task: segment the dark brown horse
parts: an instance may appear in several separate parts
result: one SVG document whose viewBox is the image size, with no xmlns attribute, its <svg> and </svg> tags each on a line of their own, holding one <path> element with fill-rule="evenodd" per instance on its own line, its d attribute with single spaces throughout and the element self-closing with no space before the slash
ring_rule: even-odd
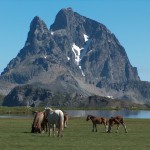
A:
<svg viewBox="0 0 150 150">
<path fill-rule="evenodd" d="M 47 127 L 48 121 L 46 117 L 45 116 L 44 112 L 42 112 L 41 112 L 36 111 L 32 113 L 35 113 L 34 120 L 33 118 L 32 128 L 31 132 L 34 133 L 42 133 L 42 131 L 44 131 L 46 127 L 46 133 L 47 131 Z"/>
<path fill-rule="evenodd" d="M 118 133 L 119 128 L 120 124 L 124 127 L 125 131 L 126 134 L 127 132 L 126 125 L 125 125 L 123 117 L 119 116 L 115 116 L 117 117 L 111 117 L 109 120 L 109 122 L 108 131 L 106 132 L 110 133 L 113 125 L 117 125 L 117 129 L 116 133 Z"/>
<path fill-rule="evenodd" d="M 93 128 L 92 130 L 94 133 L 94 128 L 96 133 L 97 131 L 97 124 L 104 124 L 105 128 L 105 132 L 107 132 L 107 119 L 103 117 L 97 117 L 90 115 L 88 115 L 86 119 L 86 121 L 91 120 L 93 124 Z"/>
</svg>

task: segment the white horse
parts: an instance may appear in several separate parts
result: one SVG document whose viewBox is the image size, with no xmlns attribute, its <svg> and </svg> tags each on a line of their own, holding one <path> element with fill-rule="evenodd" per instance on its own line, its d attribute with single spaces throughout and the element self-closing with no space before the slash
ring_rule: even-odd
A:
<svg viewBox="0 0 150 150">
<path fill-rule="evenodd" d="M 64 125 L 63 127 L 64 119 L 64 113 L 60 110 L 54 110 L 51 108 L 47 107 L 46 109 L 45 107 L 45 113 L 47 117 L 48 121 L 49 131 L 49 137 L 51 134 L 51 128 L 53 128 L 53 136 L 55 136 L 55 128 L 59 129 L 58 130 L 58 132 L 57 136 L 59 137 L 60 135 L 63 136 L 63 131 Z"/>
</svg>

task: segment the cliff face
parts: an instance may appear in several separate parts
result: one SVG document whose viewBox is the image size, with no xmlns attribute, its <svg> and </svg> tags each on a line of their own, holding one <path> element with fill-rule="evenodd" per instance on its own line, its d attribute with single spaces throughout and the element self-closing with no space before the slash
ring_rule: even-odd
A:
<svg viewBox="0 0 150 150">
<path fill-rule="evenodd" d="M 143 99 L 149 99 L 149 95 L 145 97 L 137 88 L 138 93 L 129 95 L 128 90 L 131 90 L 127 85 L 132 82 L 141 83 L 140 79 L 137 72 L 137 69 L 131 65 L 124 48 L 121 45 L 115 36 L 104 25 L 100 23 L 85 17 L 75 12 L 70 7 L 59 11 L 53 24 L 48 29 L 45 23 L 37 16 L 32 20 L 29 33 L 25 45 L 18 54 L 7 66 L 0 77 L 0 82 L 6 82 L 13 85 L 28 84 L 41 86 L 43 88 L 49 89 L 53 92 L 79 93 L 84 96 L 88 96 L 94 94 L 105 96 L 110 95 L 117 98 L 129 98 L 138 101 L 139 94 Z"/>
</svg>

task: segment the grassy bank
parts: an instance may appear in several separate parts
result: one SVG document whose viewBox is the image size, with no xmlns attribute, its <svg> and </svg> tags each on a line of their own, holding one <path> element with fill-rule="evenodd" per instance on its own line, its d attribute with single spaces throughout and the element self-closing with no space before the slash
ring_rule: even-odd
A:
<svg viewBox="0 0 150 150">
<path fill-rule="evenodd" d="M 90 121 L 88 122 L 85 121 L 85 118 L 70 118 L 68 128 L 64 130 L 64 137 L 62 138 L 52 137 L 48 137 L 47 133 L 41 134 L 30 134 L 31 128 L 32 118 L 30 119 L 0 119 L 0 149 L 5 150 L 35 150 L 33 149 L 40 150 L 52 149 L 55 150 L 97 150 L 95 149 L 104 150 L 148 150 L 150 146 L 150 141 L 149 143 L 150 135 L 150 129 L 149 127 L 150 123 L 150 119 L 125 119 L 127 125 L 128 133 L 124 133 L 123 127 L 120 127 L 119 133 L 115 133 L 116 126 L 113 128 L 113 132 L 109 134 L 104 132 L 104 128 L 102 125 L 98 126 L 98 132 L 96 133 L 91 132 L 92 127 L 92 123 Z"/>
<path fill-rule="evenodd" d="M 6 107 L 0 106 L 0 114 L 32 114 L 32 111 L 43 111 L 44 109 L 44 107 L 28 108 L 24 106 L 20 107 L 22 106 L 14 107 Z M 120 110 L 120 108 L 60 108 L 63 110 Z M 145 109 L 135 108 L 129 110 L 150 110 L 149 108 Z M 59 108 L 53 108 L 56 109 L 61 109 Z"/>
<path fill-rule="evenodd" d="M 1 106 L 0 109 L 0 114 L 32 114 L 32 111 L 41 111 L 45 109 L 41 107 L 35 108 L 28 108 L 23 106 L 21 107 L 22 106 L 14 107 L 5 107 Z"/>
</svg>

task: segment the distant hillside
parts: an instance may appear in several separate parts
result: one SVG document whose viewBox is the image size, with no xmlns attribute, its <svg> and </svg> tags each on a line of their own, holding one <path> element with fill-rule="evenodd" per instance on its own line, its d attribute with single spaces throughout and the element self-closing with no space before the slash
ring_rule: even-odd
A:
<svg viewBox="0 0 150 150">
<path fill-rule="evenodd" d="M 139 104 L 137 104 L 127 101 L 115 100 L 115 99 L 99 96 L 94 95 L 96 96 L 83 97 L 82 95 L 74 94 L 63 93 L 57 92 L 58 93 L 53 93 L 49 90 L 44 89 L 36 87 L 29 85 L 24 85 L 26 86 L 18 87 L 14 88 L 5 98 L 4 101 L 3 106 L 30 106 L 34 107 L 41 106 L 48 106 L 65 107 L 65 108 L 69 107 L 76 108 L 74 107 L 83 108 L 111 108 L 115 109 L 124 108 L 148 108 L 148 106 Z"/>
</svg>

